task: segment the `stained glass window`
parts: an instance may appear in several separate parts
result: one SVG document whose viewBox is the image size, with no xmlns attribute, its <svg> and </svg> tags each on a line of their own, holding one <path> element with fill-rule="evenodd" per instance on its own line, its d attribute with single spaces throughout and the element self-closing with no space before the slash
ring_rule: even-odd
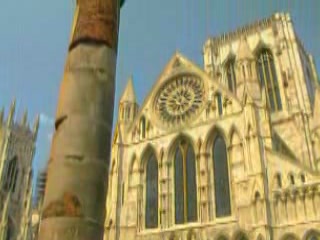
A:
<svg viewBox="0 0 320 240">
<path fill-rule="evenodd" d="M 13 229 L 13 225 L 12 222 L 8 217 L 8 223 L 6 232 L 6 236 L 5 239 L 7 240 L 11 240 L 13 236 L 13 231 L 14 233 Z"/>
<path fill-rule="evenodd" d="M 197 221 L 197 198 L 196 175 L 195 156 L 194 151 L 191 145 L 185 141 L 181 141 L 176 148 L 175 155 L 174 164 L 174 168 L 175 178 L 174 176 L 175 184 L 175 224 L 181 224 L 187 222 L 193 222 Z"/>
<path fill-rule="evenodd" d="M 282 187 L 282 179 L 280 174 L 279 173 L 276 175 L 277 187 L 280 188 Z"/>
<path fill-rule="evenodd" d="M 17 158 L 15 155 L 10 161 L 8 165 L 7 172 L 7 177 L 6 181 L 5 186 L 7 189 L 12 189 L 13 193 L 15 190 L 16 184 L 18 172 L 17 165 Z"/>
<path fill-rule="evenodd" d="M 235 66 L 235 59 L 233 58 L 226 63 L 226 72 L 228 83 L 228 87 L 231 92 L 235 92 L 236 90 L 236 83 Z"/>
<path fill-rule="evenodd" d="M 158 226 L 158 164 L 156 158 L 154 154 L 151 154 L 148 160 L 147 159 L 146 172 L 146 205 L 145 218 L 145 222 L 146 228 L 157 228 Z"/>
<path fill-rule="evenodd" d="M 294 176 L 293 174 L 289 174 L 289 177 L 291 185 L 295 185 L 295 181 Z"/>
<path fill-rule="evenodd" d="M 308 237 L 308 240 L 320 240 L 320 234 L 316 235 L 317 234 L 310 234 L 312 235 Z"/>
<path fill-rule="evenodd" d="M 228 238 L 224 236 L 219 236 L 217 240 L 228 240 Z"/>
<path fill-rule="evenodd" d="M 248 239 L 245 234 L 242 233 L 240 234 L 239 235 L 236 239 L 237 240 L 248 240 Z"/>
<path fill-rule="evenodd" d="M 175 220 L 176 224 L 180 224 L 184 222 L 184 203 L 185 205 L 184 196 L 184 176 L 183 172 L 184 172 L 183 156 L 179 145 L 176 149 L 175 156 L 174 164 L 175 170 Z"/>
<path fill-rule="evenodd" d="M 303 174 L 301 174 L 301 182 L 304 183 L 305 183 L 306 179 L 305 180 L 305 175 Z"/>
<path fill-rule="evenodd" d="M 305 78 L 307 91 L 311 107 L 312 110 L 314 105 L 315 91 L 315 87 L 313 85 L 313 80 L 309 69 L 306 65 L 308 64 L 305 62 L 302 64 L 304 65 L 302 69 L 303 69 L 304 74 Z M 302 56 L 301 58 L 303 58 Z"/>
<path fill-rule="evenodd" d="M 268 99 L 268 104 L 272 112 L 282 110 L 282 105 L 279 86 L 276 71 L 273 57 L 271 53 L 267 50 L 262 50 L 259 55 L 257 63 L 258 75 L 260 82 L 261 87 L 264 87 Z"/>
<path fill-rule="evenodd" d="M 146 122 L 144 117 L 142 117 L 140 121 L 140 135 L 141 139 L 144 139 L 145 137 L 145 132 Z"/>
<path fill-rule="evenodd" d="M 196 180 L 195 158 L 194 152 L 191 146 L 189 145 L 187 149 L 186 160 L 186 167 L 187 191 L 187 208 L 188 206 L 187 213 L 187 221 L 189 222 L 193 222 L 197 220 L 197 201 Z"/>
<path fill-rule="evenodd" d="M 12 192 L 15 192 L 17 181 L 18 173 L 17 169 L 15 169 L 12 179 L 12 183 L 11 181 L 12 187 Z"/>
<path fill-rule="evenodd" d="M 223 113 L 222 98 L 221 93 L 217 93 L 216 95 L 218 108 L 219 115 L 221 116 Z"/>
<path fill-rule="evenodd" d="M 215 139 L 212 150 L 213 152 L 212 156 L 213 156 L 214 179 L 215 193 L 216 213 L 216 217 L 223 217 L 231 215 L 230 191 L 229 186 L 229 173 L 228 166 L 227 151 L 225 142 L 222 137 L 218 135 Z"/>
<path fill-rule="evenodd" d="M 205 99 L 205 88 L 204 83 L 201 78 L 191 75 L 187 75 L 185 76 L 178 76 L 170 81 L 165 85 L 163 87 L 156 98 L 156 103 L 155 108 L 158 113 L 161 120 L 167 123 L 181 124 L 185 123 L 189 121 L 198 114 L 202 107 Z"/>
</svg>

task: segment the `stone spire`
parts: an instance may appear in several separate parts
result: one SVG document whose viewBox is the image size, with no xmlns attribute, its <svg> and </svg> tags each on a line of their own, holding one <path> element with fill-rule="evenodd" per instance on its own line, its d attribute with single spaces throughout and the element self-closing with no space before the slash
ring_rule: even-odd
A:
<svg viewBox="0 0 320 240">
<path fill-rule="evenodd" d="M 133 78 L 131 75 L 129 78 L 125 89 L 120 100 L 120 102 L 127 102 L 136 103 L 137 101 L 136 102 L 136 97 L 133 84 Z"/>
<path fill-rule="evenodd" d="M 127 83 L 126 87 L 123 93 L 119 103 L 119 118 L 118 118 L 120 122 L 125 124 L 130 123 L 133 121 L 136 116 L 138 112 L 139 107 L 137 103 L 136 97 L 133 84 L 133 78 L 134 77 L 130 76 Z"/>
<path fill-rule="evenodd" d="M 36 140 L 39 128 L 40 118 L 40 117 L 41 116 L 37 115 L 33 126 L 33 134 L 34 140 Z"/>
<path fill-rule="evenodd" d="M 22 126 L 26 126 L 27 124 L 28 112 L 26 109 L 23 114 L 23 116 L 21 120 L 21 124 Z"/>
<path fill-rule="evenodd" d="M 120 5 L 124 1 L 116 0 L 77 0 L 77 4 L 66 63 L 62 80 L 55 120 L 55 130 L 50 153 L 50 160 L 48 166 L 48 174 L 43 205 L 42 217 L 38 240 L 85 240 L 89 239 L 102 240 L 104 234 L 105 204 L 108 182 L 108 173 L 110 160 L 111 134 L 113 122 L 115 83 Z M 86 69 L 85 75 L 82 70 Z"/>
<path fill-rule="evenodd" d="M 4 117 L 4 108 L 3 106 L 0 112 L 0 124 L 2 124 Z"/>
<path fill-rule="evenodd" d="M 7 122 L 7 126 L 11 126 L 13 124 L 15 112 L 16 104 L 16 100 L 15 97 L 11 104 L 8 117 Z"/>
</svg>

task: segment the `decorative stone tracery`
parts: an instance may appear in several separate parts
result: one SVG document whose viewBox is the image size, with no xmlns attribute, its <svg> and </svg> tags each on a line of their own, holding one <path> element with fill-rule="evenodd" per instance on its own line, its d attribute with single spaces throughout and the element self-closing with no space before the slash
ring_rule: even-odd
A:
<svg viewBox="0 0 320 240">
<path fill-rule="evenodd" d="M 202 108 L 204 104 L 206 95 L 203 81 L 200 77 L 193 75 L 189 74 L 187 75 L 179 75 L 175 77 L 162 87 L 155 101 L 155 110 L 162 122 L 166 124 L 171 126 L 180 125 L 188 122 L 195 117 L 199 113 Z"/>
</svg>

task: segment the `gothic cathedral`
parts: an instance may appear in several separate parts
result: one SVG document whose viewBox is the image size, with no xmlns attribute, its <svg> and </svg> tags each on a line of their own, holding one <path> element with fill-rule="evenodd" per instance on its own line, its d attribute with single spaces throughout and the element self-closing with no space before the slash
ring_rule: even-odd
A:
<svg viewBox="0 0 320 240">
<path fill-rule="evenodd" d="M 277 13 L 268 18 L 243 27 L 233 32 L 209 39 L 205 43 L 203 49 L 204 67 L 200 67 L 179 53 L 173 55 L 141 106 L 137 103 L 131 77 L 120 101 L 118 118 L 113 140 L 108 188 L 105 228 L 105 239 L 112 240 L 138 239 L 143 240 L 187 240 L 191 239 L 208 240 L 320 240 L 320 87 L 313 58 L 304 48 L 295 31 L 290 15 L 286 13 Z"/>
<path fill-rule="evenodd" d="M 13 100 L 7 119 L 4 118 L 4 108 L 0 113 L 0 240 L 23 240 L 32 239 L 31 222 L 32 198 L 32 163 L 35 152 L 35 144 L 37 136 L 39 124 L 38 116 L 32 129 L 30 127 L 27 118 L 27 112 L 25 112 L 20 122 L 15 121 L 15 102 Z"/>
</svg>

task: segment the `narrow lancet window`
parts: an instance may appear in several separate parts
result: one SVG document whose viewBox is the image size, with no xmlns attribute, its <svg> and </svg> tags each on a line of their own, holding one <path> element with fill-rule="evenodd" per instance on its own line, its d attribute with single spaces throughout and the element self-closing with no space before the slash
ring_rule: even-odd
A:
<svg viewBox="0 0 320 240">
<path fill-rule="evenodd" d="M 220 117 L 223 113 L 223 108 L 222 97 L 221 93 L 217 93 L 216 96 L 217 99 L 218 111 Z"/>
<path fill-rule="evenodd" d="M 145 117 L 142 117 L 140 121 L 140 138 L 143 139 L 146 137 L 146 132 L 145 134 L 146 130 L 146 122 Z"/>
<path fill-rule="evenodd" d="M 18 175 L 17 162 L 17 158 L 15 155 L 10 161 L 8 165 L 7 172 L 7 178 L 5 184 L 5 188 L 7 189 L 11 189 L 14 193 L 15 189 Z"/>
<path fill-rule="evenodd" d="M 175 184 L 174 182 L 175 192 L 175 224 L 182 224 L 188 222 L 193 222 L 197 221 L 197 198 L 196 175 L 195 154 L 192 145 L 187 142 L 188 141 L 180 140 L 175 150 L 174 159 L 174 175 Z"/>
<path fill-rule="evenodd" d="M 278 188 L 282 188 L 282 179 L 280 174 L 279 172 L 276 176 L 277 186 Z"/>
<path fill-rule="evenodd" d="M 229 176 L 228 161 L 226 145 L 224 140 L 219 134 L 215 139 L 213 144 L 212 153 L 214 179 L 215 195 L 216 213 L 216 217 L 225 217 L 231 215 L 231 202 L 230 197 Z"/>
<path fill-rule="evenodd" d="M 231 92 L 235 93 L 236 89 L 236 83 L 235 66 L 235 59 L 233 58 L 226 63 L 226 73 L 228 84 L 228 88 Z"/>
<path fill-rule="evenodd" d="M 265 89 L 269 107 L 272 112 L 279 111 L 283 110 L 282 109 L 282 105 L 279 86 L 275 66 L 274 59 L 270 51 L 266 50 L 262 50 L 258 56 L 257 66 L 258 72 L 258 76 L 260 81 L 261 89 Z"/>
<path fill-rule="evenodd" d="M 146 165 L 146 199 L 145 218 L 145 222 L 146 228 L 157 228 L 158 226 L 158 164 L 156 158 L 154 154 L 151 154 L 148 159 Z"/>
<path fill-rule="evenodd" d="M 176 224 L 180 224 L 184 223 L 184 211 L 185 207 L 184 192 L 184 176 L 183 171 L 184 173 L 184 167 L 182 151 L 179 145 L 176 149 L 175 154 L 174 164 L 175 172 L 175 220 Z"/>
</svg>

